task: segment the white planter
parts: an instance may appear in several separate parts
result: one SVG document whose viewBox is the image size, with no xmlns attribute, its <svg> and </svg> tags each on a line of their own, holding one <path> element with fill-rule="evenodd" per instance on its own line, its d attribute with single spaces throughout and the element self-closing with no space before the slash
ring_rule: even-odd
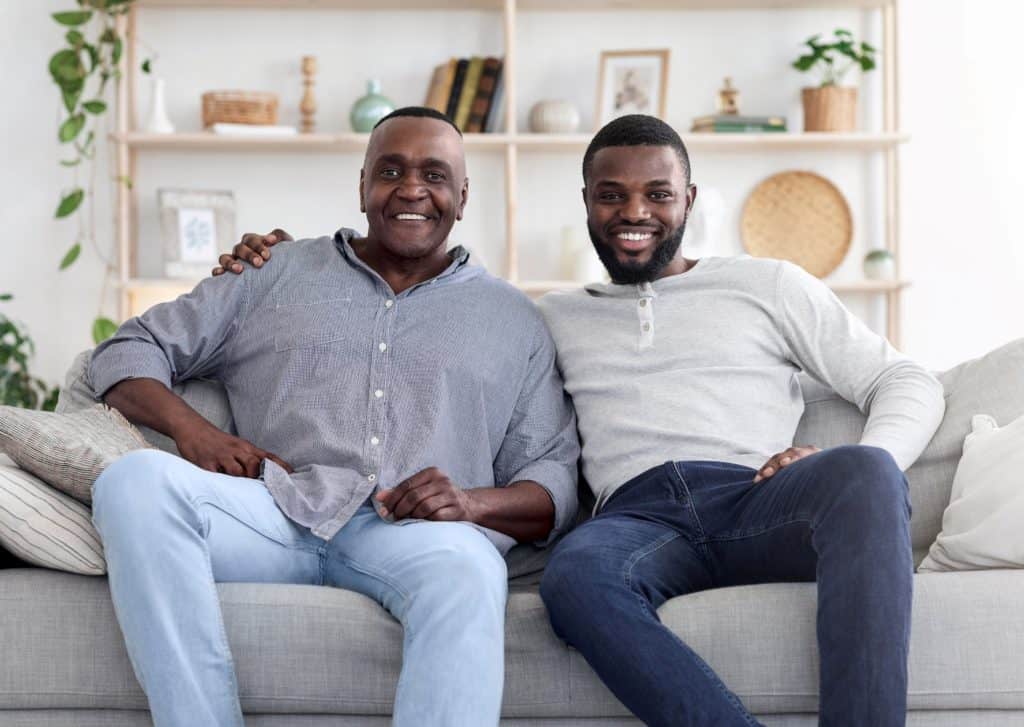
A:
<svg viewBox="0 0 1024 727">
<path fill-rule="evenodd" d="M 532 107 L 529 116 L 529 125 L 531 132 L 537 133 L 558 134 L 573 133 L 579 129 L 580 121 L 579 111 L 569 101 L 559 100 L 542 100 Z"/>
</svg>

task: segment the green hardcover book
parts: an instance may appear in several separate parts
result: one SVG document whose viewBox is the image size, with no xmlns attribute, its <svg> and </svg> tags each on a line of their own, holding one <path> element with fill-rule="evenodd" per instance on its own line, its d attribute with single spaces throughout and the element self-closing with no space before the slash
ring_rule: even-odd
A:
<svg viewBox="0 0 1024 727">
<path fill-rule="evenodd" d="M 456 125 L 460 130 L 465 131 L 473 101 L 475 97 L 483 67 L 483 57 L 475 56 L 470 59 L 467 69 L 465 79 L 459 99 L 454 120 Z"/>
<path fill-rule="evenodd" d="M 786 126 L 779 126 L 771 124 L 737 124 L 716 123 L 712 124 L 705 124 L 695 125 L 691 128 L 691 132 L 698 133 L 783 133 L 787 131 Z"/>
</svg>

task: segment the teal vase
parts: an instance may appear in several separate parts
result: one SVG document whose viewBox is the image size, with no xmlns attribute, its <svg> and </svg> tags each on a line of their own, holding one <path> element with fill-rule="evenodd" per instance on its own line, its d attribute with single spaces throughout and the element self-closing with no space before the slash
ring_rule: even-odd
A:
<svg viewBox="0 0 1024 727">
<path fill-rule="evenodd" d="M 379 80 L 374 79 L 367 82 L 367 94 L 355 102 L 350 112 L 350 122 L 353 130 L 357 132 L 370 132 L 375 124 L 382 118 L 394 110 L 395 106 L 389 99 L 380 94 L 381 85 Z"/>
</svg>

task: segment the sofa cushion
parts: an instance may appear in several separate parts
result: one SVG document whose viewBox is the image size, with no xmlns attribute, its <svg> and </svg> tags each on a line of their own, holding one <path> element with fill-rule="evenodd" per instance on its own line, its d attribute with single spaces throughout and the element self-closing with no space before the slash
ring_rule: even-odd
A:
<svg viewBox="0 0 1024 727">
<path fill-rule="evenodd" d="M 369 598 L 349 591 L 311 586 L 221 583 L 219 589 L 227 631 L 236 664 L 243 706 L 247 712 L 390 714 L 403 649 L 401 626 Z M 0 709 L 61 708 L 142 709 L 146 704 L 126 656 L 104 579 L 33 569 L 0 571 L 0 654 Z M 910 708 L 915 709 L 1024 709 L 1024 609 L 1006 607 L 1024 602 L 1024 571 L 981 571 L 916 575 L 910 666 Z M 800 713 L 816 709 L 815 585 L 811 584 L 771 584 L 714 590 L 673 599 L 660 608 L 661 619 L 700 653 L 753 711 L 760 713 Z M 598 680 L 578 653 L 567 648 L 554 636 L 535 588 L 511 590 L 506 627 L 506 685 L 503 712 L 508 717 L 575 717 L 627 715 L 626 711 Z"/>
<path fill-rule="evenodd" d="M 0 545 L 26 562 L 39 566 L 88 575 L 103 575 L 106 571 L 102 545 L 91 519 L 91 514 L 87 507 L 52 488 L 41 480 L 13 465 L 6 465 L 0 460 Z"/>
<path fill-rule="evenodd" d="M 944 388 L 946 409 L 942 423 L 918 461 L 907 471 L 913 510 L 912 539 L 916 563 L 920 563 L 941 529 L 942 515 L 949 502 L 954 474 L 961 455 L 963 442 L 970 429 L 972 416 L 985 412 L 1001 422 L 1008 422 L 1024 414 L 1024 339 L 1018 339 L 984 356 L 937 375 Z M 865 419 L 858 409 L 818 382 L 802 376 L 801 380 L 805 401 L 805 411 L 794 441 L 826 447 L 859 442 Z"/>
<path fill-rule="evenodd" d="M 92 503 L 92 484 L 110 463 L 128 452 L 150 446 L 138 431 L 118 411 L 101 404 L 71 413 L 58 413 L 32 410 L 0 405 L 0 453 L 5 453 L 20 467 L 81 502 Z"/>
</svg>

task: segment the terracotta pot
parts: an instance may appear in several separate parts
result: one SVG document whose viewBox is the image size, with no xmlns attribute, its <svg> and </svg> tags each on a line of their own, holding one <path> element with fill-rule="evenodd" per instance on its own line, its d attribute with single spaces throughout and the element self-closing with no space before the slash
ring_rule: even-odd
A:
<svg viewBox="0 0 1024 727">
<path fill-rule="evenodd" d="M 855 131 L 857 126 L 857 88 L 851 87 L 828 86 L 802 89 L 802 98 L 804 114 L 804 131 L 849 132 Z"/>
</svg>

